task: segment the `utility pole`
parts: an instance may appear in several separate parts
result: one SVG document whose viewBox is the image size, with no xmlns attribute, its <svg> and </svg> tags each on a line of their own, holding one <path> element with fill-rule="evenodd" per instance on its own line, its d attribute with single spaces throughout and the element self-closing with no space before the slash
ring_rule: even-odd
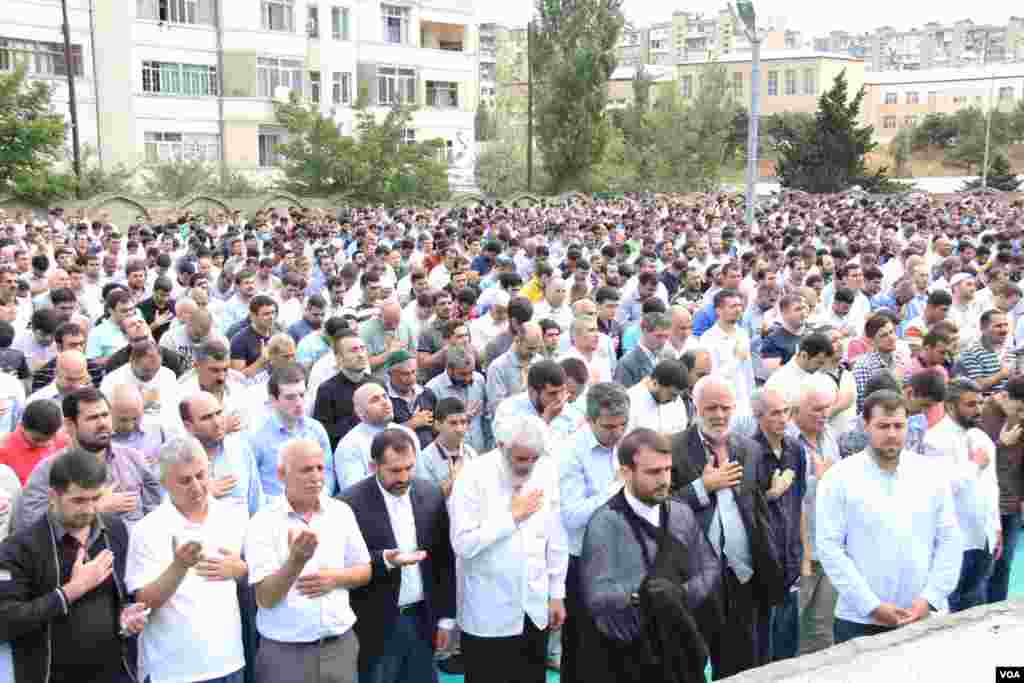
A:
<svg viewBox="0 0 1024 683">
<path fill-rule="evenodd" d="M 527 167 L 527 191 L 532 193 L 533 161 L 533 95 L 532 72 L 532 45 L 533 21 L 531 20 L 527 26 L 527 86 L 528 106 L 527 139 L 526 159 Z"/>
<path fill-rule="evenodd" d="M 995 72 L 993 71 L 990 78 L 990 83 L 986 124 L 984 155 L 981 177 L 982 188 L 987 188 L 987 174 L 989 165 L 991 138 L 991 126 L 993 111 L 993 102 L 995 83 Z M 985 47 L 983 55 L 983 68 L 988 66 L 990 44 L 991 34 L 986 30 L 985 35 Z"/>
<path fill-rule="evenodd" d="M 69 112 L 71 123 L 73 154 L 73 170 L 76 177 L 76 198 L 78 195 L 81 178 L 80 146 L 76 96 L 74 77 L 75 63 L 73 62 L 70 38 L 70 31 L 68 15 L 67 0 L 61 0 L 62 7 L 64 51 L 69 100 Z"/>
<path fill-rule="evenodd" d="M 751 0 L 737 0 L 737 9 L 744 26 L 744 31 L 751 44 L 752 51 L 751 68 L 751 101 L 748 128 L 746 186 L 746 206 L 745 221 L 748 226 L 752 226 L 754 219 L 754 208 L 756 200 L 756 184 L 758 176 L 758 152 L 760 89 L 760 40 L 757 34 L 755 11 Z M 733 12 L 734 19 L 737 12 Z"/>
</svg>

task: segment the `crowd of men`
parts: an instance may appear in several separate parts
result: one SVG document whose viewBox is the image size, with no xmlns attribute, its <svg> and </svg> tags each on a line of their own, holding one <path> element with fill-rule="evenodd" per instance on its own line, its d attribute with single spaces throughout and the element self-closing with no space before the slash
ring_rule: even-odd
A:
<svg viewBox="0 0 1024 683">
<path fill-rule="evenodd" d="M 465 674 L 468 683 L 541 683 L 551 667 L 567 682 L 695 681 L 734 673 L 1007 597 L 1024 496 L 1024 301 L 1024 205 L 986 196 L 894 199 L 790 194 L 764 202 L 748 227 L 739 202 L 726 195 L 639 197 L 528 208 L 288 210 L 177 216 L 122 227 L 53 209 L 45 221 L 0 213 L 0 660 L 0 680 L 35 683 L 150 681 L 156 683 L 435 682 L 440 671 Z"/>
</svg>

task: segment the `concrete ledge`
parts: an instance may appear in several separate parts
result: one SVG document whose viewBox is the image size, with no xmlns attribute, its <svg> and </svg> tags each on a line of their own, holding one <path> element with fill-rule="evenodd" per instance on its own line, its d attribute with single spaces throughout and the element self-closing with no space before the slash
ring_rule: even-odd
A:
<svg viewBox="0 0 1024 683">
<path fill-rule="evenodd" d="M 995 680 L 995 666 L 1022 666 L 1024 660 L 1024 599 L 971 609 L 957 614 L 934 617 L 887 634 L 857 639 L 818 653 L 761 667 L 727 679 L 735 682 L 804 681 L 818 683 L 862 681 L 884 683 L 929 682 L 967 682 Z"/>
</svg>

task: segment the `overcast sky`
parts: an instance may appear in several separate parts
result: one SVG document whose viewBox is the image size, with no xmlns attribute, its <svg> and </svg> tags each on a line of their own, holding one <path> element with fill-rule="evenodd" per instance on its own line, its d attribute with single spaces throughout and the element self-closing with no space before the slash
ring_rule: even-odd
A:
<svg viewBox="0 0 1024 683">
<path fill-rule="evenodd" d="M 967 6 L 956 3 L 928 3 L 917 0 L 902 2 L 887 0 L 861 0 L 838 2 L 823 0 L 753 0 L 758 15 L 787 17 L 789 27 L 813 36 L 826 33 L 831 30 L 847 30 L 853 32 L 871 31 L 884 24 L 889 24 L 900 30 L 906 30 L 934 20 L 945 24 L 968 18 L 978 23 L 1005 24 L 1012 13 L 1010 3 L 988 2 Z M 724 3 L 711 0 L 676 4 L 662 0 L 625 0 L 624 9 L 627 19 L 642 24 L 669 19 L 674 8 L 709 13 L 725 7 Z M 477 0 L 477 10 L 480 21 L 495 21 L 512 25 L 522 25 L 527 21 L 535 5 L 534 0 Z"/>
</svg>

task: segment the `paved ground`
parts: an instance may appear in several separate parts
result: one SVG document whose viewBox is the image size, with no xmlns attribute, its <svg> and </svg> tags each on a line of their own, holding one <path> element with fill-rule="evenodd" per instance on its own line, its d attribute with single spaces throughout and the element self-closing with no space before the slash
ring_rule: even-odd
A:
<svg viewBox="0 0 1024 683">
<path fill-rule="evenodd" d="M 1014 561 L 1014 568 L 1011 576 L 1010 597 L 1024 597 L 1024 552 L 1019 544 L 1018 546 Z M 463 676 L 452 676 L 441 673 L 440 679 L 442 683 L 459 683 L 463 680 Z M 557 673 L 549 672 L 548 683 L 558 683 L 559 679 Z"/>
</svg>

